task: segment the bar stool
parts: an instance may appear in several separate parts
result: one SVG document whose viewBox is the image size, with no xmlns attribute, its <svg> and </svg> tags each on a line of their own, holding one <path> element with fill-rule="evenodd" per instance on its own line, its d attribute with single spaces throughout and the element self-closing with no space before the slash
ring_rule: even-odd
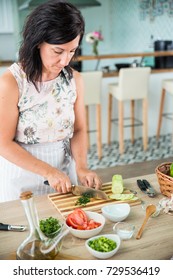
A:
<svg viewBox="0 0 173 280">
<path fill-rule="evenodd" d="M 118 123 L 119 137 L 119 148 L 120 154 L 124 153 L 124 127 L 131 126 L 131 142 L 134 143 L 134 126 L 143 125 L 143 147 L 145 151 L 147 149 L 148 139 L 147 115 L 148 111 L 147 97 L 148 93 L 149 82 L 149 78 L 151 70 L 150 67 L 137 67 L 135 68 L 124 68 L 120 69 L 119 74 L 119 82 L 116 84 L 109 84 L 108 110 L 108 145 L 111 141 L 111 125 L 113 121 Z M 142 99 L 143 114 L 142 121 L 135 119 L 134 114 L 135 104 L 135 100 L 139 100 Z M 131 120 L 130 125 L 124 125 L 124 101 L 130 101 L 131 117 L 125 118 Z M 118 100 L 118 119 L 112 119 L 112 107 L 113 97 Z"/>
<path fill-rule="evenodd" d="M 84 98 L 86 113 L 87 124 L 88 138 L 88 148 L 90 148 L 90 137 L 89 133 L 92 132 L 97 132 L 97 148 L 99 160 L 102 156 L 102 146 L 101 127 L 101 98 L 102 78 L 102 71 L 92 71 L 90 72 L 82 72 L 81 74 L 83 78 L 84 84 Z M 89 107 L 92 105 L 96 106 L 96 130 L 92 131 L 89 128 Z"/>
<path fill-rule="evenodd" d="M 159 113 L 159 117 L 157 129 L 157 135 L 156 133 L 157 140 L 158 140 L 160 136 L 160 132 L 162 123 L 162 117 L 164 117 L 168 119 L 173 119 L 170 116 L 173 114 L 171 113 L 163 113 L 164 104 L 165 98 L 165 94 L 168 93 L 172 95 L 173 95 L 173 79 L 167 79 L 162 81 L 162 88 L 161 99 Z"/>
</svg>

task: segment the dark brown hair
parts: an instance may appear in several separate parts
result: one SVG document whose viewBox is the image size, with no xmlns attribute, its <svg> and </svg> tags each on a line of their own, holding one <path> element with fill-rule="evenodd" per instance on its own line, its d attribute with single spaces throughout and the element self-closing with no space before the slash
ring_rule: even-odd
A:
<svg viewBox="0 0 173 280">
<path fill-rule="evenodd" d="M 23 69 L 27 76 L 27 80 L 31 82 L 36 86 L 36 81 L 41 81 L 42 69 L 42 64 L 39 50 L 38 45 L 44 42 L 51 44 L 64 44 L 71 41 L 80 35 L 80 44 L 84 34 L 85 23 L 80 11 L 73 5 L 65 1 L 51 0 L 35 8 L 27 18 L 23 30 L 23 41 L 20 48 L 19 53 L 19 61 L 21 64 Z M 72 71 L 70 66 L 66 66 L 69 75 L 72 76 Z"/>
</svg>

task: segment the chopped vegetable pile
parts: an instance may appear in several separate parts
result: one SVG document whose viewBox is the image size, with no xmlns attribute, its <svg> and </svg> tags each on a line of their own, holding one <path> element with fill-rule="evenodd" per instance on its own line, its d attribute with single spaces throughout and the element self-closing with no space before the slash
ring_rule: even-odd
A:
<svg viewBox="0 0 173 280">
<path fill-rule="evenodd" d="M 51 217 L 48 218 L 44 220 L 40 220 L 40 228 L 41 230 L 46 236 L 55 232 L 59 230 L 60 228 L 61 230 L 61 225 L 58 219 Z"/>
<path fill-rule="evenodd" d="M 76 208 L 72 213 L 68 214 L 66 221 L 67 225 L 75 229 L 80 230 L 90 230 L 98 227 L 102 224 L 98 222 L 97 222 L 92 219 L 89 219 L 86 214 L 82 209 L 78 208 Z"/>
<path fill-rule="evenodd" d="M 112 193 L 116 194 L 120 194 L 123 193 L 124 188 L 123 184 L 123 180 L 121 175 L 114 175 L 112 178 Z"/>
<path fill-rule="evenodd" d="M 116 242 L 103 236 L 100 237 L 93 240 L 90 240 L 88 243 L 89 246 L 93 249 L 100 252 L 109 252 L 115 249 L 117 246 Z"/>
<path fill-rule="evenodd" d="M 90 198 L 91 198 L 94 196 L 90 193 L 85 193 L 80 197 L 78 198 L 75 204 L 75 205 L 79 205 L 84 206 L 89 202 L 90 202 Z"/>
<path fill-rule="evenodd" d="M 110 195 L 109 196 L 110 199 L 113 199 L 122 201 L 129 200 L 133 201 L 138 200 L 138 197 L 136 196 L 132 193 L 124 193 L 125 188 L 124 187 L 123 183 L 123 179 L 121 175 L 113 175 L 112 180 L 112 194 Z"/>
<path fill-rule="evenodd" d="M 132 193 L 128 194 L 111 194 L 109 197 L 112 199 L 125 201 L 123 200 L 130 200 L 134 201 L 138 199 L 138 197 L 137 197 Z"/>
</svg>

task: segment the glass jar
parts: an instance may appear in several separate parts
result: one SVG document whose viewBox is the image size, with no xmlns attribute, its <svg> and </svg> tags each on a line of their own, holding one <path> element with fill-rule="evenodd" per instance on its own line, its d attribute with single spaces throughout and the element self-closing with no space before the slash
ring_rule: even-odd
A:
<svg viewBox="0 0 173 280">
<path fill-rule="evenodd" d="M 30 231 L 28 236 L 21 244 L 18 248 L 17 250 L 16 257 L 17 260 L 53 260 L 59 252 L 61 244 L 60 240 L 56 240 L 47 238 L 40 229 L 39 225 L 39 221 L 38 217 L 37 210 L 34 203 L 33 196 L 32 192 L 29 191 L 21 193 L 20 198 L 23 205 L 28 222 Z"/>
</svg>

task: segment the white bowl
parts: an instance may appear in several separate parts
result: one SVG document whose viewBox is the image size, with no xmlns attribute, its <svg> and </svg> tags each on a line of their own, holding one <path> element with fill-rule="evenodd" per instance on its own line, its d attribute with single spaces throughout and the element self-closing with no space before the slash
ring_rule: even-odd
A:
<svg viewBox="0 0 173 280">
<path fill-rule="evenodd" d="M 114 204 L 103 206 L 101 209 L 104 216 L 108 219 L 113 222 L 119 222 L 125 220 L 128 216 L 130 212 L 130 207 L 128 203 L 120 203 L 118 204 Z"/>
<path fill-rule="evenodd" d="M 98 222 L 102 224 L 98 227 L 93 229 L 87 230 L 78 230 L 71 227 L 66 224 L 67 227 L 72 235 L 79 238 L 84 239 L 86 239 L 96 235 L 100 233 L 104 226 L 105 222 L 105 218 L 102 214 L 96 213 L 98 212 L 85 211 L 86 214 L 89 219 L 93 219 L 96 222 Z"/>
<path fill-rule="evenodd" d="M 116 234 L 105 234 L 101 235 L 95 236 L 91 238 L 90 238 L 85 242 L 85 246 L 89 252 L 90 253 L 95 257 L 101 259 L 107 259 L 113 256 L 118 250 L 120 246 L 121 242 L 121 241 L 120 237 Z M 117 243 L 117 247 L 113 250 L 109 252 L 103 252 L 97 251 L 92 248 L 88 245 L 89 243 L 89 241 L 96 239 L 102 236 L 105 237 L 114 241 Z"/>
</svg>

